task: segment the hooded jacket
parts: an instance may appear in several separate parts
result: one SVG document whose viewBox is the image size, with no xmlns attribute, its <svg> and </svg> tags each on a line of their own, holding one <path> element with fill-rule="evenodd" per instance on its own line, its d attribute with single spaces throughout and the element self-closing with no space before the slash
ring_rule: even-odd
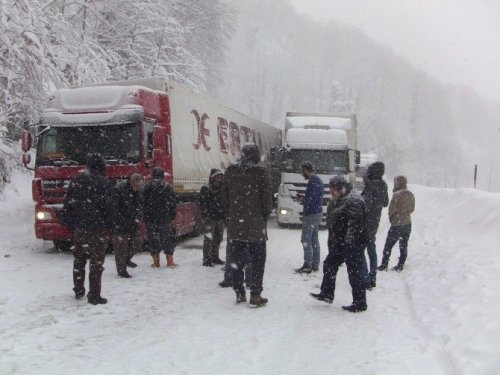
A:
<svg viewBox="0 0 500 375">
<path fill-rule="evenodd" d="M 412 192 L 407 189 L 407 180 L 405 176 L 397 176 L 394 180 L 393 196 L 389 205 L 388 213 L 390 222 L 392 226 L 411 225 L 411 214 L 415 208 L 415 198 Z"/>
<path fill-rule="evenodd" d="M 164 180 L 164 173 L 160 168 L 156 168 L 153 172 L 153 179 L 146 184 L 143 191 L 144 209 L 144 219 L 146 225 L 151 224 L 163 225 L 170 224 L 171 221 L 175 219 L 176 215 L 177 198 L 171 185 Z"/>
<path fill-rule="evenodd" d="M 368 167 L 367 172 L 367 178 L 363 192 L 361 194 L 365 202 L 367 211 L 366 226 L 366 235 L 370 238 L 375 236 L 378 229 L 381 216 L 382 208 L 388 206 L 389 201 L 387 184 L 382 179 L 385 169 L 384 163 L 380 162 L 375 162 Z"/>
<path fill-rule="evenodd" d="M 229 219 L 227 232 L 229 240 L 237 240 L 251 242 L 263 242 L 267 240 L 267 234 L 266 223 L 271 212 L 273 203 L 268 172 L 266 168 L 258 164 L 259 161 L 258 150 L 256 146 L 252 147 L 245 145 L 242 151 L 243 155 L 241 159 L 240 163 L 230 165 L 227 169 L 223 179 L 222 192 L 222 203 L 228 214 Z"/>
<path fill-rule="evenodd" d="M 226 220 L 226 215 L 225 210 L 222 204 L 222 183 L 218 185 L 214 181 L 215 177 L 219 175 L 223 175 L 222 171 L 218 169 L 212 169 L 210 173 L 209 184 L 202 187 L 200 191 L 200 208 L 203 218 L 209 218 L 215 221 L 222 221 Z"/>
</svg>

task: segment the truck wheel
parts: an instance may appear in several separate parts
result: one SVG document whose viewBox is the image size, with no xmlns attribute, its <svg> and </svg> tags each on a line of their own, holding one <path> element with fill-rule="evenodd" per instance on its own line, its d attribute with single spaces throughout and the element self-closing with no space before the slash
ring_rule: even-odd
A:
<svg viewBox="0 0 500 375">
<path fill-rule="evenodd" d="M 73 245 L 71 241 L 65 240 L 54 240 L 53 242 L 55 249 L 59 252 L 72 252 L 72 247 Z"/>
</svg>

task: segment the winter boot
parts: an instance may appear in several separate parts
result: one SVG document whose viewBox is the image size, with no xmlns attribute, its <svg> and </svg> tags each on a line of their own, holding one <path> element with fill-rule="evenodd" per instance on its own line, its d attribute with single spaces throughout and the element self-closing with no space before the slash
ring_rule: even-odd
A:
<svg viewBox="0 0 500 375">
<path fill-rule="evenodd" d="M 128 262 L 127 260 L 127 267 L 134 268 L 138 267 L 137 266 L 137 264 L 136 263 L 131 261 L 130 259 Z"/>
<path fill-rule="evenodd" d="M 79 290 L 75 290 L 75 299 L 79 300 L 83 298 L 85 295 L 85 289 L 77 289 Z"/>
<path fill-rule="evenodd" d="M 358 306 L 354 304 L 352 304 L 348 306 L 342 306 L 342 309 L 347 310 L 345 311 L 353 312 L 353 313 L 365 311 L 367 310 L 367 306 Z"/>
<path fill-rule="evenodd" d="M 310 293 L 310 296 L 315 299 L 321 301 L 331 304 L 333 301 L 333 297 L 328 296 L 322 293 Z"/>
<path fill-rule="evenodd" d="M 88 303 L 95 305 L 101 304 L 105 304 L 107 303 L 107 299 L 99 296 L 96 297 L 92 296 L 88 296 Z"/>
<path fill-rule="evenodd" d="M 205 259 L 204 257 L 202 265 L 206 267 L 213 267 L 214 265 L 214 263 L 209 259 Z"/>
<path fill-rule="evenodd" d="M 396 266 L 391 269 L 394 271 L 400 272 L 404 269 L 404 265 L 400 264 L 397 264 Z"/>
<path fill-rule="evenodd" d="M 244 291 L 242 292 L 236 292 L 236 304 L 244 303 L 248 300 L 246 298 L 246 293 Z"/>
<path fill-rule="evenodd" d="M 160 266 L 160 255 L 158 254 L 154 254 L 153 256 L 152 254 L 153 264 L 152 262 L 151 267 L 155 268 L 159 268 Z"/>
<path fill-rule="evenodd" d="M 221 283 L 220 281 L 218 285 L 223 288 L 231 287 L 233 286 L 232 283 L 225 280 L 224 279 Z"/>
<path fill-rule="evenodd" d="M 311 266 L 306 263 L 304 263 L 304 265 L 302 267 L 295 270 L 296 273 L 305 274 L 309 274 L 313 271 L 312 270 Z"/>
<path fill-rule="evenodd" d="M 267 298 L 263 298 L 260 294 L 251 294 L 250 301 L 250 305 L 257 307 L 264 306 L 266 303 L 267 305 L 268 300 Z"/>
<path fill-rule="evenodd" d="M 388 263 L 383 261 L 379 267 L 377 268 L 379 272 L 380 271 L 387 271 L 388 267 Z"/>
<path fill-rule="evenodd" d="M 118 276 L 121 278 L 130 278 L 132 277 L 126 270 L 122 272 L 118 272 Z"/>
<path fill-rule="evenodd" d="M 174 268 L 178 267 L 178 265 L 174 263 L 173 255 L 168 255 L 167 253 L 166 257 L 167 261 L 167 267 L 170 268 Z"/>
<path fill-rule="evenodd" d="M 218 257 L 216 257 L 213 261 L 214 264 L 217 265 L 223 265 L 226 263 L 223 261 Z"/>
</svg>

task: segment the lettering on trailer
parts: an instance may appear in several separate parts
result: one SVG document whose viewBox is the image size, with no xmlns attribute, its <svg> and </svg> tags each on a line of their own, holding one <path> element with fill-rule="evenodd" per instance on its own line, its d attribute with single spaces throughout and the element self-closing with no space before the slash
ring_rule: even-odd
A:
<svg viewBox="0 0 500 375">
<path fill-rule="evenodd" d="M 263 145 L 262 140 L 261 133 L 244 126 L 239 126 L 234 122 L 229 122 L 225 119 L 221 117 L 217 117 L 217 134 L 220 151 L 225 154 L 231 153 L 234 156 L 239 157 L 241 153 L 241 143 L 254 142 L 261 150 Z M 195 117 L 197 125 L 197 143 L 193 143 L 194 148 L 197 150 L 202 146 L 206 151 L 210 151 L 212 147 L 208 146 L 206 138 L 210 136 L 210 130 L 206 126 L 206 120 L 210 118 L 205 112 L 201 117 L 198 112 L 199 111 L 193 109 L 191 112 Z"/>
<path fill-rule="evenodd" d="M 202 144 L 206 151 L 210 151 L 211 147 L 207 145 L 206 139 L 210 134 L 210 130 L 206 128 L 205 127 L 205 121 L 210 118 L 209 117 L 205 112 L 200 118 L 199 112 L 193 109 L 191 112 L 195 117 L 197 123 L 198 135 L 197 143 L 193 143 L 194 148 L 198 150 Z"/>
</svg>

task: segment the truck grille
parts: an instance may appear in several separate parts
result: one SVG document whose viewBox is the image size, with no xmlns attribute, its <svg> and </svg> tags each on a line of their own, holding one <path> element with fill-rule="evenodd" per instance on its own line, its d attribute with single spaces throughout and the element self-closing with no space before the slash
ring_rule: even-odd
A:
<svg viewBox="0 0 500 375">
<path fill-rule="evenodd" d="M 51 204 L 62 203 L 69 186 L 71 180 L 67 179 L 68 180 L 42 180 L 42 186 L 43 196 L 46 203 Z M 113 186 L 117 183 L 124 180 L 123 178 L 117 178 L 115 179 L 109 179 L 109 180 Z"/>
</svg>

